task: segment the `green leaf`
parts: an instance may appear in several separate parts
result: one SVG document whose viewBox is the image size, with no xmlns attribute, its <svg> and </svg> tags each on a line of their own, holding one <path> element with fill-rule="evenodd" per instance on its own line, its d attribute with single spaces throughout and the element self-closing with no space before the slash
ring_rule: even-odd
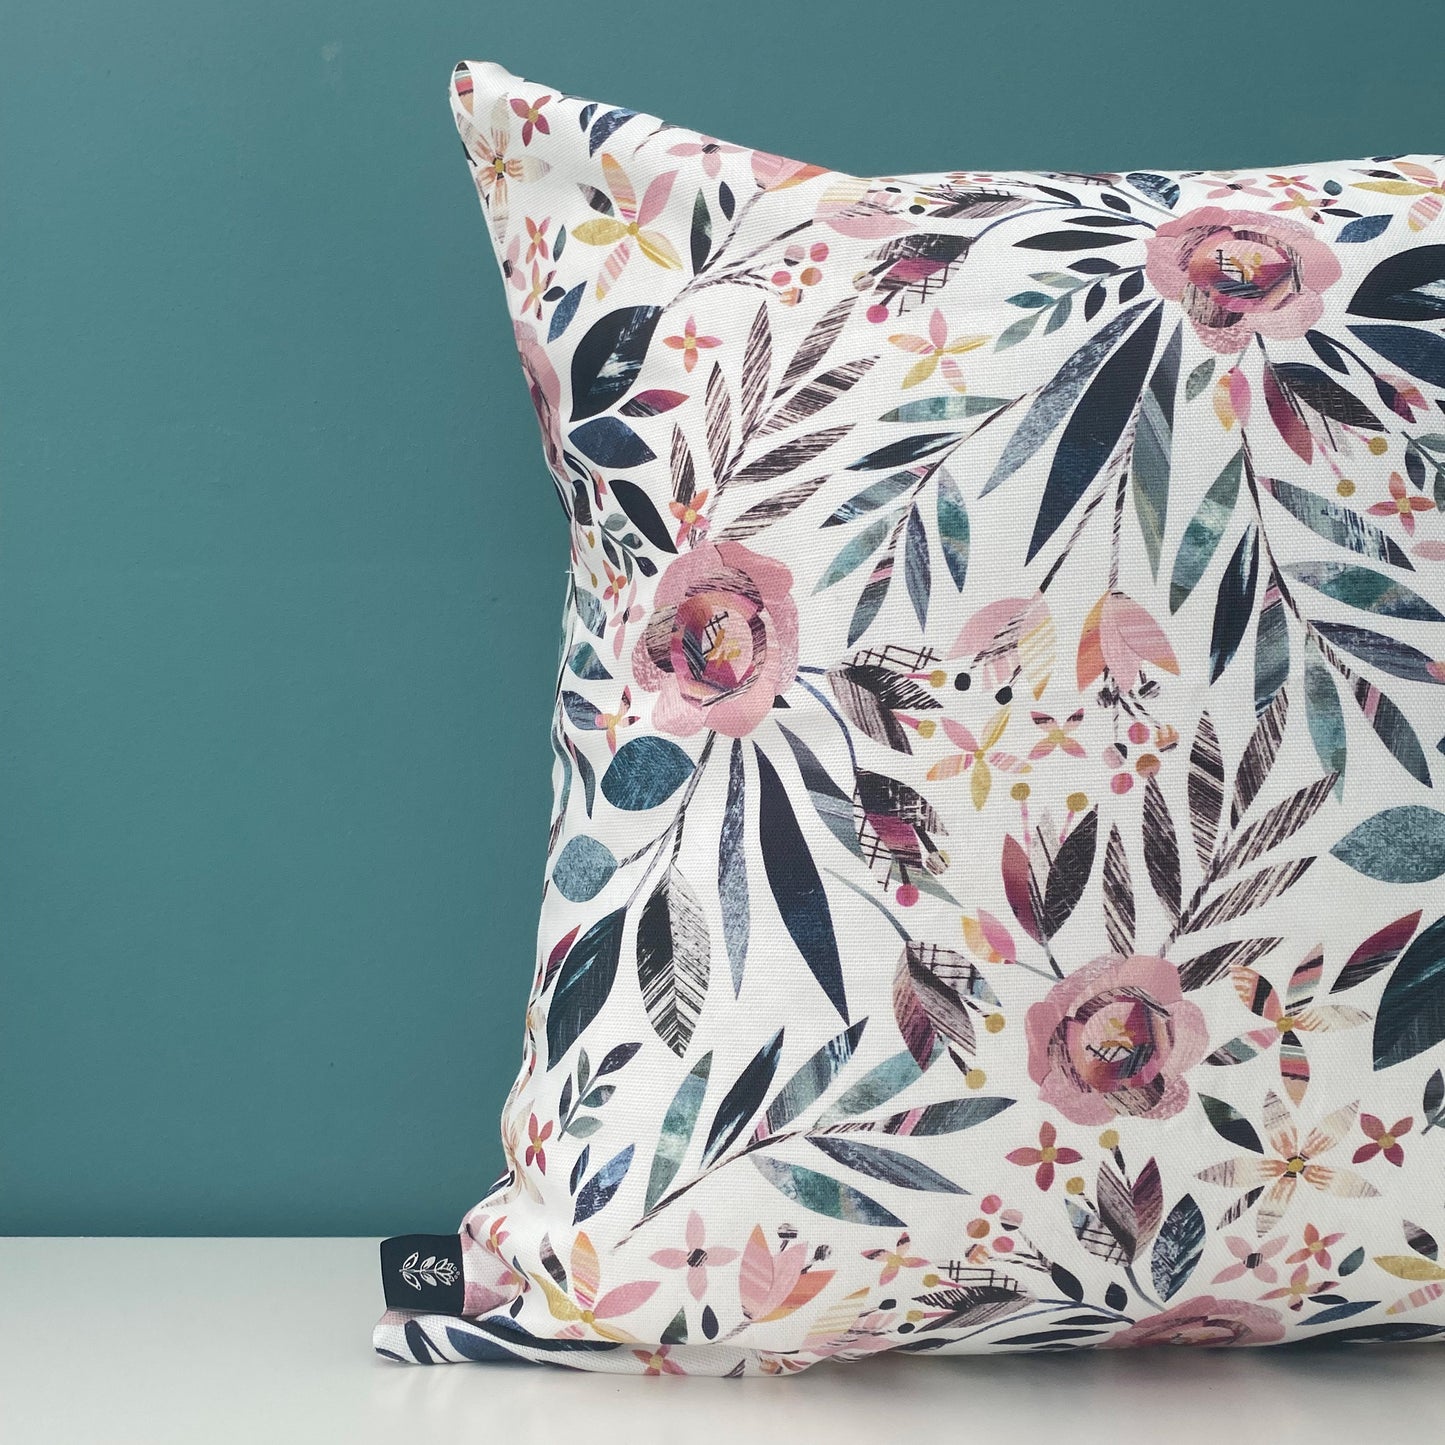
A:
<svg viewBox="0 0 1445 1445">
<path fill-rule="evenodd" d="M 819 1120 L 820 1126 L 836 1123 L 879 1106 L 922 1078 L 922 1072 L 911 1052 L 905 1050 L 885 1059 L 843 1094 Z"/>
<path fill-rule="evenodd" d="M 1213 377 L 1215 366 L 1214 358 L 1209 358 L 1197 365 L 1190 373 L 1185 385 L 1185 401 L 1193 401 L 1208 387 Z"/>
<path fill-rule="evenodd" d="M 1395 967 L 1387 983 L 1376 1014 L 1373 1043 L 1374 1067 L 1377 1071 L 1408 1060 L 1445 1041 L 1445 916 L 1417 936 Z"/>
<path fill-rule="evenodd" d="M 1381 881 L 1397 883 L 1417 883 L 1430 881 L 1445 874 L 1445 813 L 1419 805 L 1404 805 L 1383 810 L 1360 824 L 1330 850 L 1332 855 L 1359 873 Z"/>
<path fill-rule="evenodd" d="M 1152 574 L 1157 577 L 1162 543 L 1167 523 L 1174 405 L 1182 343 L 1182 323 L 1176 329 L 1154 370 L 1148 387 L 1143 395 L 1136 431 L 1132 460 L 1132 476 L 1135 507 Z"/>
<path fill-rule="evenodd" d="M 1190 595 L 1208 567 L 1232 516 L 1236 504 L 1243 465 L 1243 448 L 1235 452 L 1209 488 L 1185 531 L 1177 553 L 1170 589 L 1170 611 L 1176 613 Z"/>
<path fill-rule="evenodd" d="M 663 1119 L 661 1134 L 651 1169 L 644 1208 L 649 1212 L 665 1192 L 677 1173 L 694 1131 L 706 1088 L 712 1061 L 712 1053 L 708 1052 L 695 1065 L 679 1086 Z"/>
<path fill-rule="evenodd" d="M 849 1186 L 806 1167 L 754 1154 L 751 1161 L 765 1179 L 787 1197 L 807 1209 L 830 1218 L 858 1224 L 902 1228 L 903 1222 L 876 1201 Z"/>
<path fill-rule="evenodd" d="M 1351 564 L 1320 561 L 1287 564 L 1283 569 L 1289 576 L 1344 604 L 1379 615 L 1410 621 L 1445 622 L 1445 615 L 1424 598 L 1400 582 L 1367 568 Z"/>
<path fill-rule="evenodd" d="M 941 469 L 938 475 L 936 507 L 939 538 L 947 568 L 956 588 L 961 591 L 966 581 L 970 547 L 970 523 L 964 500 L 950 473 Z"/>
<path fill-rule="evenodd" d="M 953 394 L 921 399 L 904 404 L 883 414 L 879 421 L 907 423 L 951 421 L 966 419 L 1009 405 L 1009 399 L 967 394 Z"/>
<path fill-rule="evenodd" d="M 1347 742 L 1343 712 L 1333 672 L 1321 657 L 1317 644 L 1311 639 L 1307 642 L 1305 654 L 1305 696 L 1307 726 L 1318 757 L 1325 771 L 1336 775 L 1336 796 L 1342 796 L 1347 754 Z"/>
<path fill-rule="evenodd" d="M 826 528 L 850 522 L 889 503 L 919 484 L 919 478 L 913 471 L 904 469 L 874 482 L 839 505 L 821 525 Z"/>
<path fill-rule="evenodd" d="M 849 540 L 840 551 L 814 588 L 815 594 L 845 578 L 868 560 L 884 541 L 897 519 L 895 514 L 876 520 Z"/>
</svg>

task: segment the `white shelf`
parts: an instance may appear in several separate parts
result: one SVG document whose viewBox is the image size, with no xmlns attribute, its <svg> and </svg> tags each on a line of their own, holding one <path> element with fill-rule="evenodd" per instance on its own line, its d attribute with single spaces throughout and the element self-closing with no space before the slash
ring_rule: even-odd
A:
<svg viewBox="0 0 1445 1445">
<path fill-rule="evenodd" d="M 779 1445 L 969 1441 L 978 1445 L 1329 1445 L 1390 1439 L 1391 1445 L 1439 1445 L 1445 1416 L 1445 1354 L 1435 1345 L 1320 1351 L 1271 1350 L 886 1359 L 850 1366 L 823 1365 L 794 1378 L 733 1381 L 630 1378 L 521 1366 L 407 1367 L 381 1361 L 370 1350 L 370 1331 L 381 1305 L 375 1239 L 226 1239 L 0 1238 L 0 1441 L 7 1445 L 415 1445 L 506 1445 L 576 1441 L 578 1445 Z"/>
</svg>

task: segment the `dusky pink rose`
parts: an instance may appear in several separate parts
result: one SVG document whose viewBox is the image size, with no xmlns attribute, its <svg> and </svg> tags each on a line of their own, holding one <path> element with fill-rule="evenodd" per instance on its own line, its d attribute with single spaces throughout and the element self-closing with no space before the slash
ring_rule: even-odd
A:
<svg viewBox="0 0 1445 1445">
<path fill-rule="evenodd" d="M 749 734 L 767 717 L 776 695 L 792 684 L 797 668 L 798 615 L 791 593 L 792 575 L 787 567 L 736 542 L 703 544 L 675 558 L 658 582 L 651 616 L 633 651 L 633 673 L 641 688 L 659 694 L 652 716 L 653 725 L 662 732 L 684 737 L 705 728 L 736 738 Z"/>
<path fill-rule="evenodd" d="M 1174 1305 L 1162 1313 L 1142 1319 L 1103 1342 L 1105 1348 L 1120 1348 L 1174 1345 L 1205 1347 L 1260 1345 L 1276 1343 L 1284 1337 L 1284 1326 L 1278 1312 L 1266 1306 L 1237 1300 L 1222 1300 L 1210 1295 L 1200 1295 Z"/>
<path fill-rule="evenodd" d="M 1057 983 L 1045 998 L 1029 1007 L 1025 1022 L 1031 1078 L 1039 1085 L 1039 1098 L 1073 1122 L 1085 1125 L 1104 1125 L 1121 1115 L 1162 1120 L 1178 1113 L 1190 1099 L 1185 1074 L 1202 1060 L 1208 1049 L 1207 1027 L 1201 1010 L 1182 996 L 1177 970 L 1164 958 L 1142 955 L 1105 955 Z"/>
<path fill-rule="evenodd" d="M 559 477 L 567 475 L 562 453 L 563 444 L 560 417 L 561 388 L 559 378 L 535 329 L 530 323 L 519 321 L 514 323 L 515 342 L 528 383 L 530 396 L 538 421 L 546 457 L 553 472 Z"/>
<path fill-rule="evenodd" d="M 1203 206 L 1164 224 L 1146 241 L 1146 276 L 1161 296 L 1180 302 L 1205 345 L 1222 354 L 1243 350 L 1254 334 L 1282 338 L 1301 337 L 1319 318 L 1323 309 L 1322 293 L 1341 278 L 1342 267 L 1328 245 L 1299 222 L 1268 214 Z"/>
</svg>

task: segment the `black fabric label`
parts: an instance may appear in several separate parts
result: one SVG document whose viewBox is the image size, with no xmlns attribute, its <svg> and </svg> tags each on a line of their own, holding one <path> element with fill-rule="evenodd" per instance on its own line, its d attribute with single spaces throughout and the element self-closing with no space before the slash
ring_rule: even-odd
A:
<svg viewBox="0 0 1445 1445">
<path fill-rule="evenodd" d="M 382 1240 L 380 1252 L 385 1302 L 389 1308 L 460 1316 L 463 1312 L 465 1291 L 460 1237 L 416 1234 Z"/>
</svg>

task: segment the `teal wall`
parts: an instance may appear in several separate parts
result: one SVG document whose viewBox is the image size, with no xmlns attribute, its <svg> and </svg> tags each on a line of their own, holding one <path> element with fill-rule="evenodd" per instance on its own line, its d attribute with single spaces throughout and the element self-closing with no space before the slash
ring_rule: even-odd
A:
<svg viewBox="0 0 1445 1445">
<path fill-rule="evenodd" d="M 546 735 L 566 544 L 511 345 L 499 280 L 444 100 L 452 60 L 493 57 L 525 77 L 858 174 L 952 168 L 1258 165 L 1444 147 L 1438 84 L 1445 18 L 1437 0 L 1176 4 L 1146 0 L 920 3 L 450 3 L 8 0 L 0 27 L 0 467 L 0 1233 L 381 1233 L 450 1228 L 500 1167 L 495 1117 L 517 1063 L 545 844 L 550 761 Z"/>
</svg>

